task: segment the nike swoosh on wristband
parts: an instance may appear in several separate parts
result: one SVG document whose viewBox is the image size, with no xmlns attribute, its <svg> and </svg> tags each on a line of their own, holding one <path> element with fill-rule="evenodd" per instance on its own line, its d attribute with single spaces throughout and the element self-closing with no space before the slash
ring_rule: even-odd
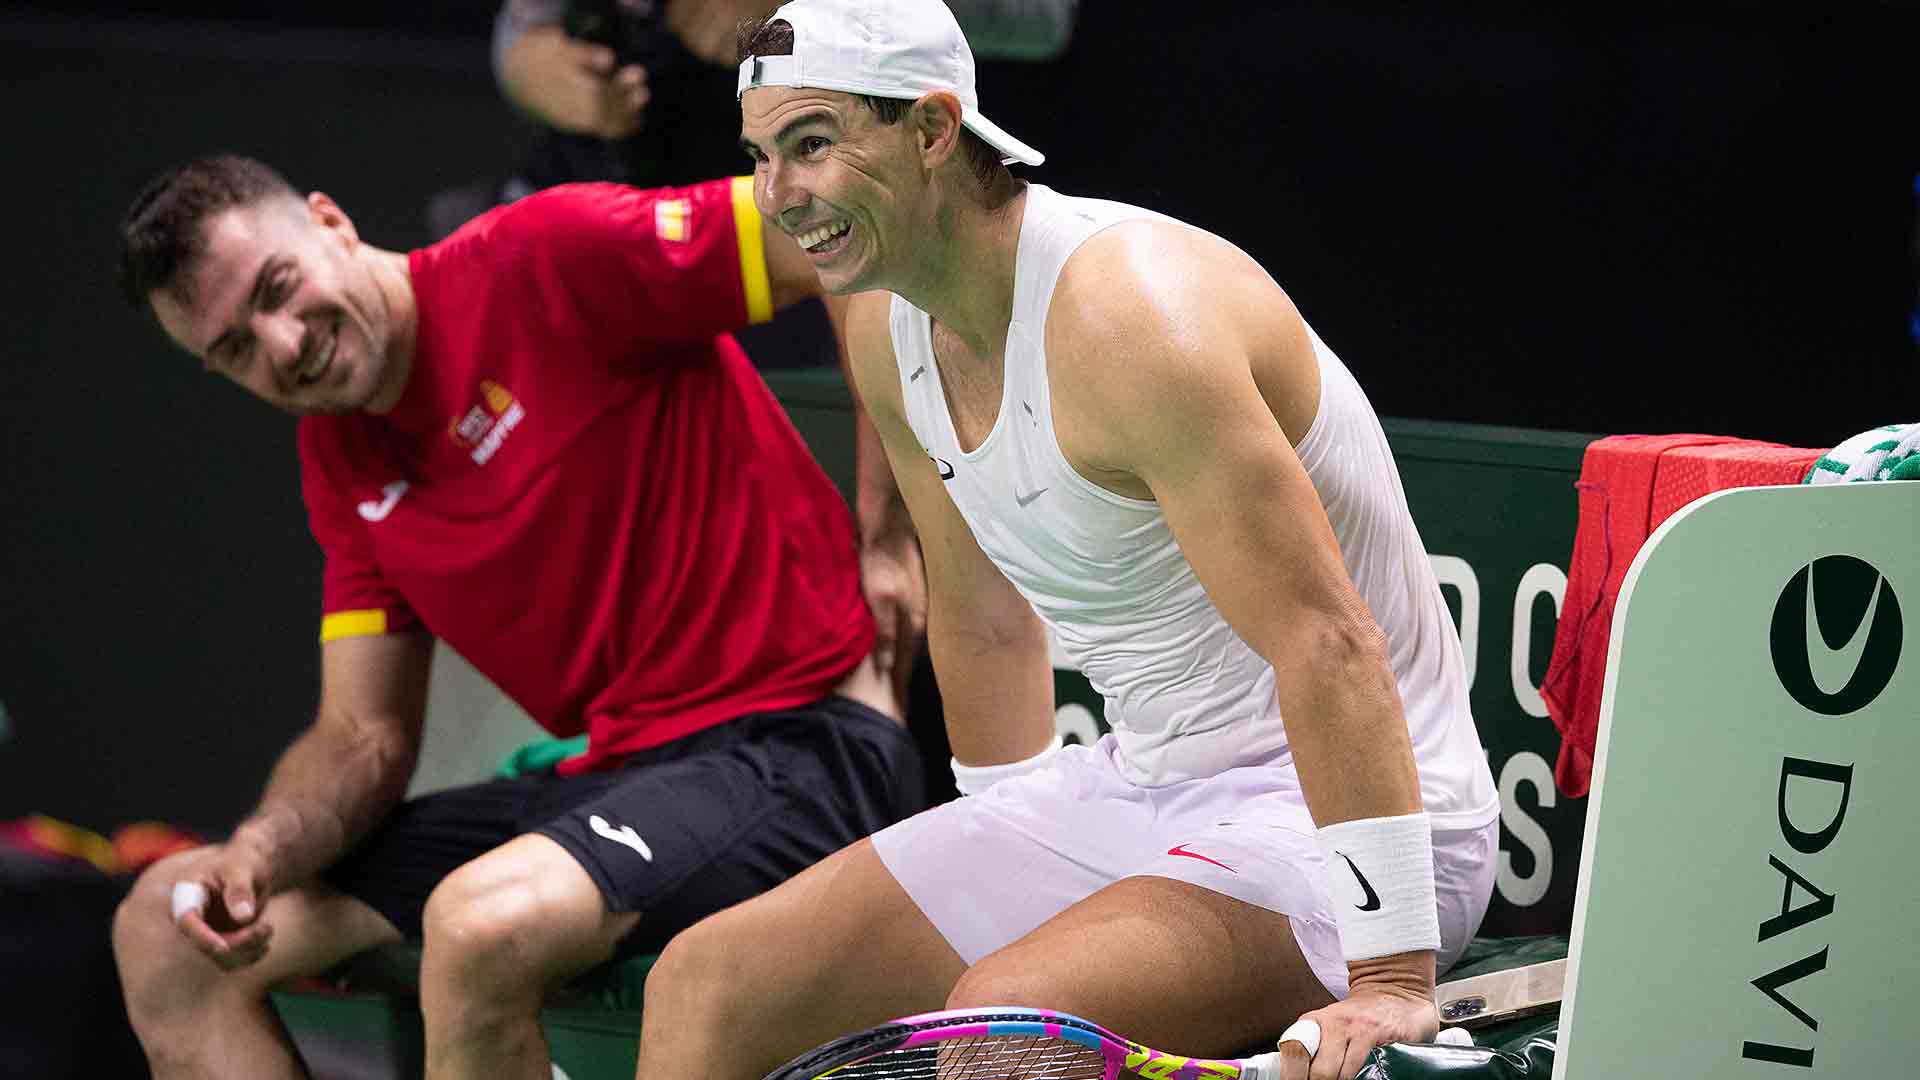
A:
<svg viewBox="0 0 1920 1080">
<path fill-rule="evenodd" d="M 1237 870 L 1226 864 L 1203 854 L 1187 850 L 1185 844 L 1181 843 L 1170 848 L 1165 852 L 1169 855 L 1189 857 L 1200 860 L 1237 874 Z"/>
<path fill-rule="evenodd" d="M 1376 892 L 1351 859 L 1343 853 L 1335 851 L 1347 863 L 1364 892 L 1365 902 L 1355 906 L 1364 913 L 1381 909 L 1381 902 Z"/>
<path fill-rule="evenodd" d="M 1816 687 L 1825 694 L 1837 694 L 1849 684 L 1858 668 L 1870 635 L 1862 631 L 1872 626 L 1881 592 L 1882 578 L 1877 575 L 1873 584 L 1869 605 L 1845 643 L 1838 649 L 1829 648 L 1818 625 L 1812 563 L 1807 568 L 1807 587 L 1805 591 L 1805 635 L 1809 672 Z"/>
<path fill-rule="evenodd" d="M 654 859 L 650 848 L 631 826 L 622 825 L 617 830 L 599 815 L 591 815 L 588 820 L 589 826 L 595 833 L 604 838 L 631 848 L 649 863 Z"/>
</svg>

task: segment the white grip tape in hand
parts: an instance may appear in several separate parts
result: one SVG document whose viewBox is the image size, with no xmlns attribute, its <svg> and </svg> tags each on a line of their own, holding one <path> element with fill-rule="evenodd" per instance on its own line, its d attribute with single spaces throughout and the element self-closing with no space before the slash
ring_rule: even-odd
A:
<svg viewBox="0 0 1920 1080">
<path fill-rule="evenodd" d="M 189 911 L 204 912 L 209 898 L 209 892 L 203 884 L 195 881 L 180 881 L 173 886 L 171 897 L 172 919 L 177 922 Z"/>
<path fill-rule="evenodd" d="M 1283 1043 L 1291 1041 L 1298 1042 L 1304 1047 L 1307 1057 L 1310 1061 L 1316 1054 L 1320 1044 L 1322 1032 L 1319 1024 L 1314 1019 L 1302 1018 L 1297 1020 L 1281 1034 L 1278 1043 Z"/>
</svg>

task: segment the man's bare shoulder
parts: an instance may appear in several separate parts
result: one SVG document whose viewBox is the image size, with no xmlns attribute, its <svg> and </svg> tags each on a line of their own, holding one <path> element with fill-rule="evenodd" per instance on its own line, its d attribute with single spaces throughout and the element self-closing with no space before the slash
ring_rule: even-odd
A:
<svg viewBox="0 0 1920 1080">
<path fill-rule="evenodd" d="M 888 360 L 892 359 L 891 335 L 889 326 L 892 294 L 882 291 L 854 293 L 847 298 L 847 313 L 849 346 L 859 346 L 864 354 L 883 353 Z"/>
<path fill-rule="evenodd" d="M 1045 339 L 1050 366 L 1069 376 L 1082 364 L 1110 368 L 1125 360 L 1129 370 L 1150 382 L 1157 376 L 1179 376 L 1183 358 L 1219 353 L 1259 336 L 1281 306 L 1286 317 L 1296 318 L 1285 296 L 1261 266 L 1229 242 L 1197 228 L 1154 218 L 1118 223 L 1093 235 L 1074 252 L 1062 269 L 1046 319 Z"/>
<path fill-rule="evenodd" d="M 1091 430 L 1096 423 L 1135 428 L 1145 423 L 1174 422 L 1183 405 L 1253 377 L 1284 424 L 1298 416 L 1291 402 L 1317 399 L 1317 375 L 1307 328 L 1285 293 L 1256 261 L 1223 238 L 1173 221 L 1149 219 L 1120 223 L 1091 236 L 1068 260 L 1057 284 L 1046 322 L 1046 352 L 1058 399 Z"/>
</svg>

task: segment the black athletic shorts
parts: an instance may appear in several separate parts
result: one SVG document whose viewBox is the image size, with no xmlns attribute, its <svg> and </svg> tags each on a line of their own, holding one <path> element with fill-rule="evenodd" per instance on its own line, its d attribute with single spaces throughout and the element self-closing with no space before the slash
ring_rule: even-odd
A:
<svg viewBox="0 0 1920 1080">
<path fill-rule="evenodd" d="M 659 951 L 672 934 L 713 912 L 763 892 L 831 853 L 919 810 L 924 806 L 924 773 L 917 746 L 909 732 L 882 714 L 841 696 L 791 710 L 752 714 L 629 756 L 615 770 L 563 778 L 551 770 L 429 794 L 404 803 L 323 878 L 329 884 L 377 909 L 411 941 L 421 940 L 423 907 L 431 890 L 452 870 L 520 835 L 536 832 L 561 844 L 595 880 L 612 911 L 645 913 L 619 954 Z"/>
</svg>

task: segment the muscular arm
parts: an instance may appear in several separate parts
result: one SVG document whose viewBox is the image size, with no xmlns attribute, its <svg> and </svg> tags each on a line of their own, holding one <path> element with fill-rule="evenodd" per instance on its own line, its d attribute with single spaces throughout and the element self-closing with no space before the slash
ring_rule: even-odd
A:
<svg viewBox="0 0 1920 1080">
<path fill-rule="evenodd" d="M 970 766 L 1019 761 L 1039 753 L 1052 740 L 1052 676 L 1043 626 L 1029 604 L 986 557 L 944 489 L 944 481 L 905 421 L 898 375 L 887 326 L 888 295 L 876 292 L 853 297 L 848 317 L 848 356 L 860 398 L 870 415 L 922 544 L 928 588 L 927 635 L 946 711 L 949 736 L 956 759 Z"/>
<path fill-rule="evenodd" d="M 1349 578 L 1319 497 L 1296 456 L 1281 417 L 1304 431 L 1318 397 L 1317 367 L 1304 326 L 1281 291 L 1244 255 L 1205 233 L 1142 223 L 1113 228 L 1089 241 L 1064 273 L 1047 330 L 1048 353 L 1067 392 L 1057 396 L 1070 457 L 1118 491 L 1156 498 L 1206 592 L 1238 635 L 1273 665 L 1283 719 L 1310 811 L 1318 824 L 1418 812 L 1422 807 L 1410 741 L 1381 633 Z M 1098 263 L 1101 277 L 1083 271 Z"/>
<path fill-rule="evenodd" d="M 875 665 L 891 686 L 904 714 L 911 676 L 925 627 L 927 602 L 924 564 L 909 512 L 869 409 L 863 405 L 849 363 L 847 324 L 851 297 L 829 294 L 823 298 L 834 333 L 842 370 L 854 401 L 853 417 L 855 450 L 855 514 L 859 532 L 862 586 L 876 622 Z M 884 308 L 884 296 L 875 301 Z"/>
<path fill-rule="evenodd" d="M 419 752 L 433 640 L 423 634 L 340 638 L 322 645 L 322 697 L 315 721 L 278 760 L 257 808 L 235 831 L 231 846 L 249 846 L 260 854 L 269 876 L 268 892 L 304 881 L 332 862 L 391 810 L 404 794 Z"/>
<path fill-rule="evenodd" d="M 1318 826 L 1419 813 L 1423 807 L 1412 749 L 1382 633 L 1352 585 L 1322 505 L 1288 438 L 1306 430 L 1318 401 L 1318 369 L 1305 328 L 1285 296 L 1247 257 L 1213 237 L 1167 225 L 1136 223 L 1114 227 L 1086 243 L 1063 274 L 1046 330 L 1062 444 L 1070 460 L 1121 493 L 1157 499 L 1200 582 L 1235 632 L 1273 665 L 1281 713 L 1309 811 Z M 1368 1048 L 1391 1040 L 1431 1038 L 1439 1023 L 1432 1003 L 1434 952 L 1417 949 L 1349 963 L 1350 997 L 1310 1015 L 1324 1030 L 1323 1056 L 1314 1069 L 1348 1076 Z M 1285 1075 L 1307 1075 L 1296 1059 Z"/>
<path fill-rule="evenodd" d="M 820 283 L 805 254 L 794 241 L 769 221 L 763 224 L 763 240 L 771 290 L 776 307 L 820 296 L 833 329 L 843 373 L 855 398 L 856 508 L 863 545 L 895 542 L 913 537 L 911 521 L 869 410 L 861 407 L 859 390 L 850 367 L 848 320 L 852 297 L 822 293 Z M 883 294 L 874 301 L 884 315 L 886 299 Z"/>
<path fill-rule="evenodd" d="M 854 425 L 856 494 L 854 507 L 864 556 L 876 554 L 883 558 L 912 564 L 896 568 L 910 579 L 899 583 L 904 592 L 890 595 L 900 608 L 899 632 L 917 637 L 924 625 L 924 587 L 911 518 L 869 410 L 863 407 L 850 365 L 848 321 L 852 297 L 823 293 L 814 270 L 799 246 L 770 222 L 763 225 L 763 240 L 772 296 L 777 307 L 819 295 L 832 327 L 841 368 L 855 401 Z M 875 602 L 874 581 L 867 580 L 869 603 Z M 887 657 L 880 657 L 883 671 L 892 669 Z M 874 300 L 884 315 L 885 295 Z M 890 627 L 880 627 L 883 641 L 890 637 Z M 873 567 L 865 566 L 862 578 L 868 578 Z M 876 610 L 876 618 L 888 613 Z"/>
</svg>

